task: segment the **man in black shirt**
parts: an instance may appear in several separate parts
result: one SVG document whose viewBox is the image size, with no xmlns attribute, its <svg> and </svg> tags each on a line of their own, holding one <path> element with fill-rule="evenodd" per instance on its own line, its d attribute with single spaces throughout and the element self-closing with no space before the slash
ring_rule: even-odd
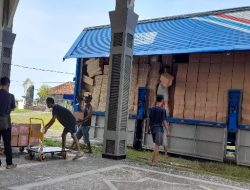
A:
<svg viewBox="0 0 250 190">
<path fill-rule="evenodd" d="M 16 168 L 17 165 L 12 163 L 12 158 L 11 139 L 11 120 L 10 115 L 11 111 L 15 109 L 15 99 L 13 94 L 11 94 L 8 92 L 10 84 L 10 79 L 6 77 L 2 77 L 0 83 L 1 86 L 0 91 L 0 137 L 2 137 L 4 144 L 6 159 L 6 164 L 7 164 L 6 168 L 9 169 Z M 0 161 L 0 166 L 1 164 L 1 159 Z"/>
<path fill-rule="evenodd" d="M 162 146 L 163 144 L 163 139 L 164 131 L 163 126 L 164 126 L 166 130 L 168 135 L 170 134 L 167 121 L 166 122 L 167 117 L 166 115 L 166 111 L 162 106 L 164 99 L 165 98 L 161 95 L 157 95 L 156 100 L 156 106 L 150 108 L 149 117 L 149 123 L 152 135 L 153 141 L 155 144 L 154 151 L 152 157 L 152 159 L 150 165 L 154 165 L 157 163 L 159 155 L 159 146 Z"/>
<path fill-rule="evenodd" d="M 64 129 L 62 135 L 62 149 L 65 149 L 66 137 L 67 133 L 71 133 L 71 135 L 77 147 L 78 153 L 77 151 L 76 157 L 80 157 L 81 155 L 80 149 L 79 142 L 76 136 L 76 121 L 72 113 L 67 109 L 61 106 L 54 103 L 54 99 L 49 97 L 49 98 L 46 99 L 46 103 L 48 108 L 52 108 L 52 118 L 49 122 L 45 127 L 45 134 L 49 128 L 53 125 L 56 119 L 63 125 Z"/>
</svg>

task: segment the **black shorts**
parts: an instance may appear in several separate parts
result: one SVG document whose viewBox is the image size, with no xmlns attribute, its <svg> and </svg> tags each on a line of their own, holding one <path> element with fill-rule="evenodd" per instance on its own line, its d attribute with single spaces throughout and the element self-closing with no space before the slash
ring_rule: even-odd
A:
<svg viewBox="0 0 250 190">
<path fill-rule="evenodd" d="M 159 146 L 163 145 L 163 135 L 165 135 L 161 132 L 155 132 L 157 133 L 152 133 L 153 142 L 157 145 Z"/>
<path fill-rule="evenodd" d="M 64 133 L 72 133 L 70 134 L 76 133 L 76 126 L 74 125 L 70 126 L 65 126 L 67 127 L 64 126 L 63 134 Z"/>
</svg>

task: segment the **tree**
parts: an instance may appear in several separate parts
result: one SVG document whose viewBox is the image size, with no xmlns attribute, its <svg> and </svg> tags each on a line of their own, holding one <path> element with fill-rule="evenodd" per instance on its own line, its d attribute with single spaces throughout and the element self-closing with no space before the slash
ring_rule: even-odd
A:
<svg viewBox="0 0 250 190">
<path fill-rule="evenodd" d="M 50 88 L 48 85 L 42 85 L 38 91 L 38 95 L 41 101 L 43 101 L 49 96 Z"/>
</svg>

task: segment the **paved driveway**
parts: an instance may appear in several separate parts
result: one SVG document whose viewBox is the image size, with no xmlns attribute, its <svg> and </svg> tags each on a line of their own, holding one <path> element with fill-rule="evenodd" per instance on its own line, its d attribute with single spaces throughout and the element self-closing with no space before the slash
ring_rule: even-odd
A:
<svg viewBox="0 0 250 190">
<path fill-rule="evenodd" d="M 159 168 L 140 165 L 126 161 L 115 161 L 87 155 L 79 160 L 73 161 L 73 155 L 69 155 L 68 159 L 64 160 L 58 157 L 52 158 L 49 154 L 46 161 L 42 162 L 35 160 L 25 160 L 25 154 L 20 155 L 15 153 L 15 162 L 18 163 L 18 168 L 11 170 L 6 170 L 3 166 L 0 170 L 0 189 L 21 190 L 62 189 L 75 190 L 73 189 L 100 190 L 136 190 L 140 189 L 147 190 L 215 190 L 237 190 L 250 189 L 250 187 L 245 184 L 233 183 L 235 182 L 220 179 L 220 178 L 208 176 L 203 176 L 182 172 L 168 170 L 167 172 Z M 0 156 L 0 157 L 3 161 L 4 157 Z"/>
</svg>

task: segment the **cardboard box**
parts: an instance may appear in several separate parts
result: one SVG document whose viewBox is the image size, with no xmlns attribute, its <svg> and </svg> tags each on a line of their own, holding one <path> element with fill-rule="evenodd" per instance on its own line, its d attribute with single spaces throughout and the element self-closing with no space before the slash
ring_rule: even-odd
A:
<svg viewBox="0 0 250 190">
<path fill-rule="evenodd" d="M 178 66 L 178 72 L 176 73 L 182 73 L 186 74 L 188 70 L 188 64 L 179 63 Z"/>
<path fill-rule="evenodd" d="M 184 108 L 185 107 L 176 107 L 175 105 L 173 112 L 173 117 L 178 118 L 183 118 L 184 114 L 183 116 Z"/>
<path fill-rule="evenodd" d="M 98 75 L 100 76 L 95 76 L 94 84 L 95 86 L 100 85 L 101 85 L 103 79 L 103 75 Z"/>
<path fill-rule="evenodd" d="M 83 82 L 89 85 L 93 86 L 94 84 L 94 80 L 91 78 L 85 75 L 83 77 Z"/>
<path fill-rule="evenodd" d="M 189 55 L 189 62 L 195 63 L 199 63 L 200 61 L 200 54 L 198 53 L 193 53 Z"/>
<path fill-rule="evenodd" d="M 140 56 L 139 60 L 139 64 L 148 64 L 149 62 L 149 56 Z"/>
<path fill-rule="evenodd" d="M 18 138 L 18 146 L 25 147 L 29 145 L 29 135 L 28 134 L 26 135 L 19 135 Z"/>
<path fill-rule="evenodd" d="M 12 135 L 11 138 L 11 146 L 13 147 L 17 147 L 18 145 L 18 135 Z"/>
<path fill-rule="evenodd" d="M 19 128 L 19 134 L 24 135 L 28 135 L 30 131 L 30 124 L 17 124 Z"/>
<path fill-rule="evenodd" d="M 141 57 L 137 56 L 133 56 L 133 65 L 136 64 L 138 65 L 139 63 L 139 58 Z"/>
<path fill-rule="evenodd" d="M 214 53 L 210 54 L 211 56 L 211 63 L 214 64 L 218 63 L 219 65 L 222 61 L 223 55 L 222 53 Z"/>
<path fill-rule="evenodd" d="M 38 146 L 40 141 L 39 138 L 31 137 L 29 139 L 29 145 L 32 146 Z"/>
<path fill-rule="evenodd" d="M 193 119 L 194 118 L 194 114 L 195 110 L 193 109 L 194 110 L 186 109 L 184 111 L 184 118 L 187 119 Z"/>
<path fill-rule="evenodd" d="M 227 117 L 228 116 L 224 113 L 217 113 L 217 122 L 226 123 Z"/>
<path fill-rule="evenodd" d="M 198 73 L 188 73 L 187 76 L 187 82 L 197 82 L 198 77 Z"/>
<path fill-rule="evenodd" d="M 19 134 L 19 130 L 18 126 L 17 126 L 14 124 L 12 124 L 11 132 L 12 136 L 15 136 Z"/>
<path fill-rule="evenodd" d="M 188 82 L 187 81 L 186 86 L 187 91 L 189 89 L 196 90 L 197 84 L 196 82 Z"/>
<path fill-rule="evenodd" d="M 166 87 L 168 87 L 172 85 L 174 77 L 171 75 L 167 73 L 161 75 L 160 80 L 163 86 L 164 85 Z"/>
<path fill-rule="evenodd" d="M 72 113 L 76 120 L 76 121 L 83 120 L 83 113 L 81 112 L 74 112 Z"/>
<path fill-rule="evenodd" d="M 197 63 L 189 62 L 188 67 L 188 72 L 192 72 L 193 74 L 193 72 L 197 73 L 199 69 L 199 62 Z"/>
<path fill-rule="evenodd" d="M 200 73 L 209 73 L 210 69 L 210 63 L 200 63 L 199 72 Z"/>
<path fill-rule="evenodd" d="M 109 65 L 104 65 L 103 75 L 104 73 L 104 75 L 108 75 L 109 73 Z"/>
</svg>

